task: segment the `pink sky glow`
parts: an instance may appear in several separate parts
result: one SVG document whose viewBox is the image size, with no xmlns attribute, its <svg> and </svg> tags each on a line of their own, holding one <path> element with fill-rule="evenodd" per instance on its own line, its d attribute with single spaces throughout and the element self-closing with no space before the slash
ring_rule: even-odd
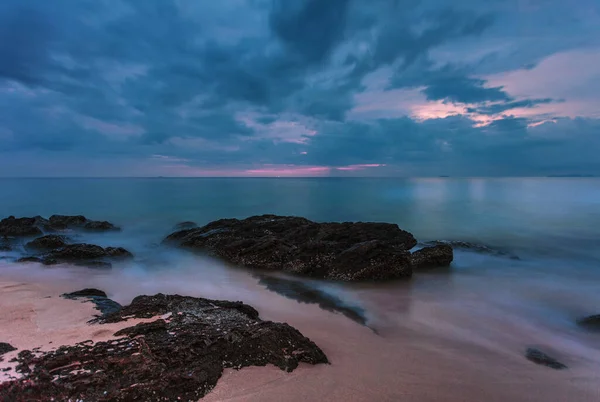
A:
<svg viewBox="0 0 600 402">
<path fill-rule="evenodd" d="M 198 177 L 319 177 L 328 176 L 333 171 L 339 171 L 350 172 L 386 166 L 385 164 L 360 164 L 334 167 L 332 166 L 317 166 L 287 165 L 274 165 L 266 164 L 249 168 L 226 168 L 216 169 L 195 167 L 183 164 L 166 164 L 159 167 L 164 173 L 164 175 L 173 176 Z"/>
</svg>

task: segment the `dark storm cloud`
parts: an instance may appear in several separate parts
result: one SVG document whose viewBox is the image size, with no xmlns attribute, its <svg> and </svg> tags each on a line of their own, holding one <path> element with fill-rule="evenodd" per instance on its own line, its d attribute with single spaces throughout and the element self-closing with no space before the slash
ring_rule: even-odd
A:
<svg viewBox="0 0 600 402">
<path fill-rule="evenodd" d="M 386 89 L 421 90 L 425 100 L 465 105 L 468 113 L 493 116 L 524 108 L 530 109 L 556 101 L 549 97 L 515 98 L 501 86 L 491 86 L 479 71 L 489 71 L 490 57 L 472 63 L 434 58 L 433 51 L 450 47 L 458 55 L 463 46 L 502 32 L 511 11 L 498 5 L 467 1 L 453 3 L 452 7 L 440 0 L 326 0 L 232 0 L 228 2 L 106 0 L 56 1 L 5 0 L 0 7 L 0 151 L 61 153 L 60 161 L 73 160 L 64 154 L 93 158 L 124 158 L 200 166 L 256 163 L 309 165 L 398 164 L 470 166 L 482 162 L 483 155 L 501 164 L 507 152 L 522 159 L 521 165 L 530 169 L 532 162 L 525 155 L 537 145 L 527 119 L 505 116 L 482 128 L 465 116 L 418 121 L 401 114 L 388 120 L 346 121 L 347 113 L 355 107 L 355 95 L 368 90 L 367 77 L 386 68 L 392 72 Z M 551 126 L 561 130 L 568 126 L 565 122 Z M 152 159 L 153 154 L 172 157 Z M 594 124 L 586 121 L 584 131 Z"/>
</svg>

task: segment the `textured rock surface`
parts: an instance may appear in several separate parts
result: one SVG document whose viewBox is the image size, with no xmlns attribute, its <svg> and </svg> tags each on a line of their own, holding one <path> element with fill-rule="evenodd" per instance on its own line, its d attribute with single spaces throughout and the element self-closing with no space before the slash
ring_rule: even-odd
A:
<svg viewBox="0 0 600 402">
<path fill-rule="evenodd" d="M 453 249 L 449 245 L 441 244 L 435 246 L 425 247 L 412 253 L 411 258 L 412 265 L 414 269 L 432 268 L 449 266 L 453 259 Z"/>
<path fill-rule="evenodd" d="M 52 265 L 62 263 L 74 263 L 72 264 L 98 268 L 111 268 L 110 261 L 121 260 L 133 258 L 133 255 L 125 249 L 120 247 L 109 247 L 105 248 L 95 245 L 82 243 L 80 244 L 69 244 L 49 251 L 41 255 L 20 258 L 17 262 L 39 262 L 48 265 Z"/>
<path fill-rule="evenodd" d="M 119 339 L 93 344 L 85 342 L 72 346 L 63 346 L 52 352 L 39 352 L 23 351 L 19 353 L 17 371 L 23 374 L 23 378 L 0 384 L 0 400 L 18 400 L 26 395 L 29 400 L 151 401 L 168 400 L 197 401 L 214 387 L 225 368 L 239 368 L 249 366 L 263 366 L 270 363 L 286 371 L 293 371 L 300 362 L 315 364 L 329 362 L 323 352 L 311 341 L 289 325 L 260 320 L 255 309 L 242 303 L 158 294 L 154 296 L 140 296 L 118 312 L 101 317 L 96 322 L 119 322 L 129 316 L 147 318 L 162 315 L 160 319 L 126 328 L 116 333 Z"/>
<path fill-rule="evenodd" d="M 25 248 L 29 250 L 36 251 L 50 251 L 50 250 L 63 247 L 67 245 L 67 237 L 60 235 L 47 235 L 35 239 L 25 244 Z"/>
<path fill-rule="evenodd" d="M 203 227 L 178 231 L 168 236 L 165 241 L 185 248 L 202 251 L 231 263 L 251 268 L 282 271 L 314 277 L 348 281 L 371 280 L 384 280 L 412 276 L 411 258 L 408 250 L 418 244 L 412 234 L 402 230 L 396 224 L 380 223 L 316 223 L 303 218 L 268 215 L 261 215 L 242 220 L 234 219 L 224 219 L 213 222 Z"/>
</svg>

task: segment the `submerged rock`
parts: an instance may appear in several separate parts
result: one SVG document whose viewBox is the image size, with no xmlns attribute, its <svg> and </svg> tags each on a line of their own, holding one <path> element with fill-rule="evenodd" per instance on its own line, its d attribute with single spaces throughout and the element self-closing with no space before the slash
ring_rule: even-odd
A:
<svg viewBox="0 0 600 402">
<path fill-rule="evenodd" d="M 435 245 L 436 246 L 425 247 L 412 253 L 411 258 L 412 265 L 414 269 L 432 268 L 439 267 L 446 267 L 450 265 L 453 260 L 453 248 L 445 244 Z"/>
<path fill-rule="evenodd" d="M 106 221 L 97 221 L 91 220 L 82 215 L 69 216 L 67 215 L 52 215 L 49 219 L 50 227 L 57 230 L 66 229 L 80 229 L 88 231 L 115 231 L 120 229 L 111 223 Z"/>
<path fill-rule="evenodd" d="M 179 230 L 183 230 L 197 228 L 198 226 L 195 222 L 189 221 L 183 221 L 185 222 L 181 222 L 175 225 L 173 229 L 179 231 Z"/>
<path fill-rule="evenodd" d="M 600 314 L 596 314 L 598 315 L 591 315 L 577 320 L 577 324 L 582 327 L 586 329 L 596 331 L 600 331 Z"/>
<path fill-rule="evenodd" d="M 450 246 L 455 249 L 462 249 L 472 251 L 478 253 L 492 255 L 492 256 L 507 257 L 511 259 L 517 260 L 521 259 L 518 256 L 507 251 L 497 248 L 492 247 L 484 244 L 468 242 L 464 241 L 448 241 L 443 240 L 439 241 L 434 241 L 425 243 L 426 246 L 446 245 Z"/>
<path fill-rule="evenodd" d="M 82 290 L 74 292 L 63 294 L 62 297 L 69 299 L 77 299 L 84 298 L 95 304 L 95 308 L 101 312 L 101 314 L 105 315 L 118 312 L 122 307 L 120 304 L 108 298 L 106 292 L 96 289 L 87 288 Z"/>
<path fill-rule="evenodd" d="M 531 361 L 537 364 L 546 366 L 553 369 L 565 369 L 568 367 L 557 360 L 542 352 L 538 349 L 532 348 L 528 348 L 526 352 L 526 358 Z"/>
<path fill-rule="evenodd" d="M 120 322 L 128 317 L 147 318 L 162 315 L 160 319 L 126 328 L 114 334 L 120 339 L 92 344 L 87 342 L 71 346 L 63 346 L 54 351 L 33 353 L 25 350 L 18 355 L 17 372 L 22 373 L 22 378 L 0 384 L 0 400 L 14 400 L 24 395 L 33 400 L 81 400 L 110 401 L 199 400 L 215 386 L 224 369 L 272 364 L 283 370 L 292 371 L 302 362 L 313 364 L 328 363 L 327 356 L 313 343 L 290 325 L 259 320 L 257 311 L 244 303 L 159 294 L 154 296 L 140 296 L 119 311 L 100 318 L 96 322 Z"/>
<path fill-rule="evenodd" d="M 25 244 L 25 248 L 29 250 L 40 251 L 50 251 L 50 250 L 63 247 L 67 245 L 67 237 L 60 235 L 47 235 L 38 238 Z"/>
<path fill-rule="evenodd" d="M 259 283 L 268 289 L 290 299 L 303 303 L 312 304 L 316 304 L 323 310 L 340 313 L 350 319 L 364 326 L 367 326 L 367 321 L 364 310 L 360 307 L 346 304 L 338 297 L 322 290 L 311 286 L 304 282 L 264 275 L 259 277 Z"/>
<path fill-rule="evenodd" d="M 408 250 L 418 244 L 411 233 L 401 230 L 396 224 L 382 223 L 317 223 L 304 218 L 269 215 L 262 215 L 241 220 L 235 219 L 224 219 L 213 222 L 203 227 L 178 231 L 166 237 L 165 242 L 175 244 L 181 247 L 204 252 L 234 264 L 252 268 L 281 271 L 319 278 L 348 281 L 397 279 L 412 276 L 411 258 Z"/>
</svg>

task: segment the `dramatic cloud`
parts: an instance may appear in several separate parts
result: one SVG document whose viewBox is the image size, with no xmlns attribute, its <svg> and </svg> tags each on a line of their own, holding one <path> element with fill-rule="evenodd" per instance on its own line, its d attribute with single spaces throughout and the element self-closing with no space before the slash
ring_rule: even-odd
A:
<svg viewBox="0 0 600 402">
<path fill-rule="evenodd" d="M 462 0 L 451 4 L 441 0 L 233 0 L 219 3 L 190 0 L 55 0 L 47 3 L 34 0 L 4 0 L 0 6 L 0 176 L 86 176 L 213 176 L 452 175 L 525 175 L 600 172 L 597 161 L 600 111 L 600 10 L 597 1 L 583 0 L 574 7 L 558 0 L 513 2 Z"/>
</svg>

